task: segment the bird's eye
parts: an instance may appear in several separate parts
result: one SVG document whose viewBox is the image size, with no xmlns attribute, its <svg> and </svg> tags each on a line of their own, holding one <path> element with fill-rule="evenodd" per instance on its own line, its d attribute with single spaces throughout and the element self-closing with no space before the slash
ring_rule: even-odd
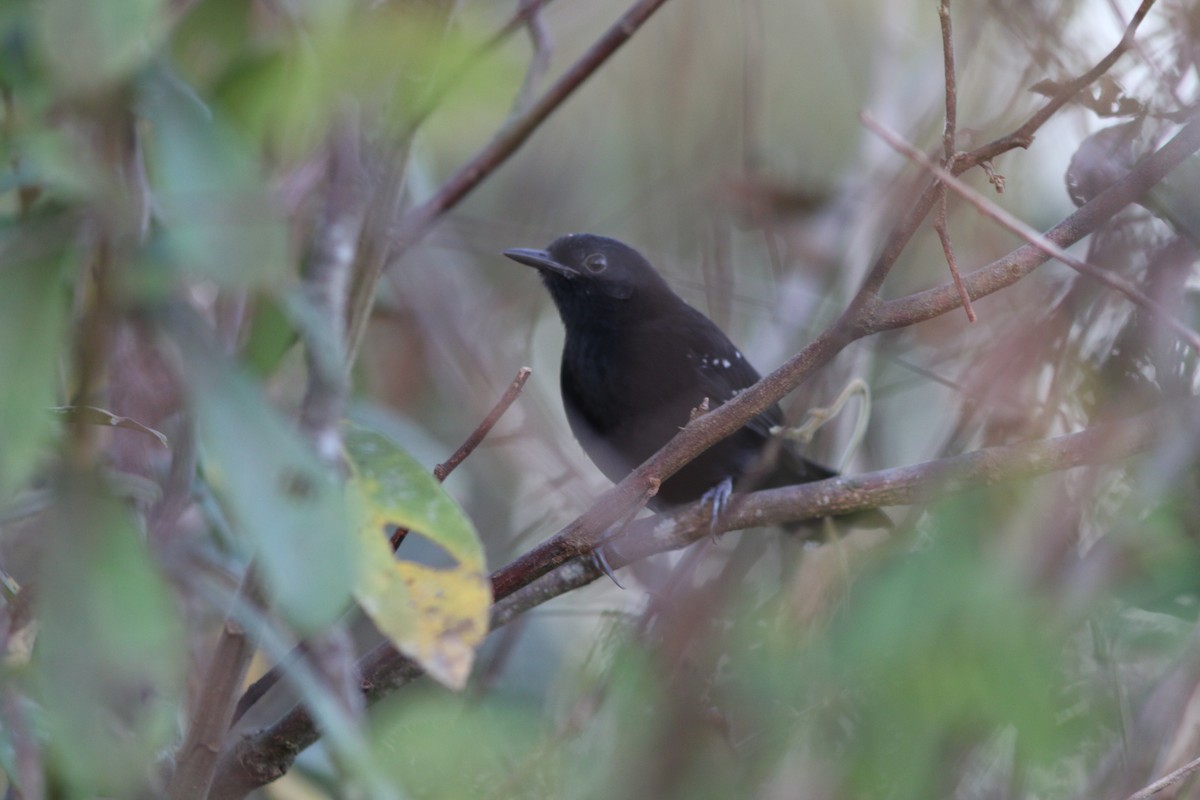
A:
<svg viewBox="0 0 1200 800">
<path fill-rule="evenodd" d="M 600 253 L 594 253 L 587 256 L 584 261 L 584 266 L 592 273 L 597 273 L 601 272 L 606 268 L 607 264 L 605 256 Z"/>
</svg>

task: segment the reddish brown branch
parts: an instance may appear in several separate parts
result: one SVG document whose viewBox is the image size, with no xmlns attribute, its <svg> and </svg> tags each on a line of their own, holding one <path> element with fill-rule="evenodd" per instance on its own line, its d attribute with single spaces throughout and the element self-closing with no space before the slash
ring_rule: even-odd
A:
<svg viewBox="0 0 1200 800">
<path fill-rule="evenodd" d="M 950 166 L 956 154 L 956 133 L 957 95 L 955 57 L 953 43 L 950 4 L 949 0 L 941 0 L 939 8 L 939 18 L 941 27 L 944 69 L 945 117 L 943 137 L 943 147 L 945 163 Z"/>
<path fill-rule="evenodd" d="M 939 238 L 952 279 L 969 322 L 973 323 L 978 320 L 958 267 L 947 225 L 948 206 L 945 185 L 939 191 L 938 211 L 934 220 L 934 228 Z"/>
</svg>

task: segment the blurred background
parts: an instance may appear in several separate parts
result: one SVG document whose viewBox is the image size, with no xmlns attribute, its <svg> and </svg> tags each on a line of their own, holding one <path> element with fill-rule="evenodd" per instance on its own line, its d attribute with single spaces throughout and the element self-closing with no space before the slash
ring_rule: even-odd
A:
<svg viewBox="0 0 1200 800">
<path fill-rule="evenodd" d="M 428 468 L 448 458 L 526 364 L 533 377 L 491 435 L 445 484 L 475 528 L 491 571 L 575 520 L 608 485 L 570 435 L 558 395 L 562 325 L 536 274 L 499 254 L 582 230 L 619 238 L 643 252 L 682 297 L 716 321 L 764 375 L 802 348 L 841 313 L 928 178 L 859 123 L 864 110 L 928 153 L 940 154 L 946 94 L 937 4 L 896 1 L 677 0 L 669 2 L 474 191 L 415 235 L 406 222 L 467 159 L 523 111 L 627 9 L 622 1 L 222 0 L 8 0 L 0 5 L 0 95 L 3 99 L 0 272 L 0 564 L 7 578 L 0 758 L 12 797 L 159 797 L 235 586 L 255 548 L 291 550 L 288 525 L 308 514 L 257 476 L 310 463 L 291 422 L 307 418 L 315 353 L 328 344 L 307 264 L 332 210 L 354 209 L 360 260 L 382 270 L 355 355 L 353 323 L 345 343 L 352 356 L 344 415 L 387 436 Z M 379 703 L 362 723 L 371 757 L 357 768 L 315 746 L 262 797 L 366 797 L 381 780 L 403 797 L 1122 798 L 1200 754 L 1196 430 L 1184 429 L 1134 462 L 1050 474 L 892 510 L 894 532 L 755 530 L 624 569 L 625 591 L 604 580 L 536 608 L 485 640 L 462 693 L 421 680 Z M 975 324 L 961 311 L 854 343 L 783 403 L 793 424 L 861 377 L 871 387 L 867 435 L 852 447 L 860 400 L 820 431 L 807 454 L 849 472 L 865 472 L 1067 433 L 1138 413 L 1160 414 L 1197 391 L 1196 352 L 1119 295 L 1053 262 L 975 305 Z M 1163 143 L 1194 115 L 1200 86 L 1200 12 L 1189 2 L 1152 5 L 1129 53 L 1041 128 L 1032 142 L 963 179 L 1039 231 L 1052 227 Z M 1138 4 L 1124 0 L 953 2 L 960 151 L 1015 131 L 1064 82 L 1087 71 L 1118 43 Z M 1127 278 L 1195 328 L 1200 167 L 1190 162 L 1072 251 Z M 272 625 L 294 640 L 327 623 L 350 569 L 333 524 L 266 572 Z M 960 269 L 972 272 L 1023 244 L 952 195 L 948 223 Z M 890 299 L 947 283 L 946 257 L 928 221 L 900 256 L 882 291 Z M 329 583 L 326 606 L 305 610 L 319 582 Z M 1200 797 L 1188 778 L 1161 796 Z M 128 421 L 165 433 L 164 445 Z M 259 654 L 251 679 L 274 661 Z"/>
</svg>

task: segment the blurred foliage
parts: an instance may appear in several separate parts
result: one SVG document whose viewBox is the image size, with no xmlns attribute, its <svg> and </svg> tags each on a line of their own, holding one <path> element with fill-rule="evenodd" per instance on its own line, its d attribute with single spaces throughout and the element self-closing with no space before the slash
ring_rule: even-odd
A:
<svg viewBox="0 0 1200 800">
<path fill-rule="evenodd" d="M 1185 428 L 1131 464 L 1086 468 L 897 510 L 894 533 L 754 531 L 633 567 L 624 594 L 604 584 L 570 594 L 486 637 L 489 571 L 575 518 L 606 485 L 566 431 L 555 378 L 563 331 L 535 277 L 497 256 L 507 246 L 541 246 L 565 231 L 593 230 L 635 243 L 686 299 L 714 316 L 763 373 L 796 351 L 845 306 L 892 224 L 911 206 L 915 172 L 860 129 L 863 107 L 933 153 L 941 137 L 944 83 L 933 3 L 696 0 L 670 3 L 419 244 L 393 252 L 391 208 L 420 204 L 521 105 L 577 59 L 628 4 L 555 0 L 541 9 L 550 69 L 526 77 L 530 33 L 520 25 L 497 37 L 519 4 L 428 0 L 4 0 L 0 13 L 0 765 L 15 798 L 161 797 L 187 725 L 218 704 L 205 692 L 211 652 L 232 607 L 275 662 L 296 641 L 327 630 L 355 601 L 368 617 L 351 644 L 331 635 L 300 690 L 342 747 L 312 747 L 270 797 L 368 797 L 383 770 L 399 795 L 416 798 L 1109 798 L 1119 800 L 1200 751 L 1198 434 Z M 853 374 L 869 377 L 875 419 L 852 468 L 893 466 L 1053 435 L 1196 396 L 1197 357 L 1118 295 L 1051 264 L 977 305 L 977 325 L 955 313 L 855 345 L 789 400 L 792 418 L 835 397 Z M 1041 130 L 1032 146 L 994 161 L 1007 186 L 996 202 L 1044 229 L 1099 193 L 1172 135 L 1197 106 L 1196 9 L 1159 0 L 1138 35 L 1138 47 Z M 954 0 L 961 148 L 1005 134 L 1118 41 L 1133 0 Z M 1195 157 L 1077 249 L 1200 327 L 1195 246 L 1199 173 Z M 395 645 L 440 682 L 407 686 L 361 719 L 322 683 L 383 641 Z M 324 311 L 345 287 L 320 284 L 321 254 L 348 251 L 385 266 L 361 359 L 344 364 L 343 322 Z M 429 473 L 474 427 L 523 363 L 534 377 L 486 443 L 441 487 Z M 964 272 L 1010 252 L 1017 243 L 971 209 L 951 201 L 948 225 Z M 889 298 L 947 281 L 938 238 L 922 230 L 884 286 Z M 811 455 L 829 462 L 842 453 L 852 422 L 838 418 L 817 436 Z M 323 374 L 340 396 L 324 429 L 314 422 L 313 382 Z M 233 606 L 250 563 L 258 577 L 262 610 Z M 264 725 L 296 704 L 294 695 L 253 710 Z M 397 525 L 414 530 L 395 559 L 384 535 Z M 324 436 L 342 437 L 344 460 L 330 457 Z"/>
<path fill-rule="evenodd" d="M 163 580 L 145 550 L 134 515 L 95 476 L 67 474 L 57 486 L 52 510 L 43 522 L 43 573 L 37 583 L 39 628 L 30 678 L 41 704 L 42 720 L 55 772 L 74 796 L 132 796 L 153 769 L 160 753 L 174 738 L 174 723 L 183 685 L 184 643 L 178 610 Z"/>
</svg>

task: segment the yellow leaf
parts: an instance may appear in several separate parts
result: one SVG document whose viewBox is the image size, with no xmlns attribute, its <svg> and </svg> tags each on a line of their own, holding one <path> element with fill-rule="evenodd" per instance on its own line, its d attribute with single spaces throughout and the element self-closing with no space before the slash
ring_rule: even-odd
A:
<svg viewBox="0 0 1200 800">
<path fill-rule="evenodd" d="M 361 608 L 398 650 L 416 660 L 433 678 L 452 688 L 463 688 L 469 675 L 476 647 L 487 633 L 487 615 L 491 602 L 490 584 L 485 573 L 482 547 L 468 518 L 427 470 L 384 436 L 358 427 L 348 427 L 345 440 L 353 471 L 349 485 L 360 495 L 361 523 L 357 526 L 362 562 L 354 594 Z M 434 567 L 398 559 L 392 552 L 384 533 L 388 525 L 398 525 L 419 533 L 437 545 L 456 562 L 451 567 Z"/>
</svg>

